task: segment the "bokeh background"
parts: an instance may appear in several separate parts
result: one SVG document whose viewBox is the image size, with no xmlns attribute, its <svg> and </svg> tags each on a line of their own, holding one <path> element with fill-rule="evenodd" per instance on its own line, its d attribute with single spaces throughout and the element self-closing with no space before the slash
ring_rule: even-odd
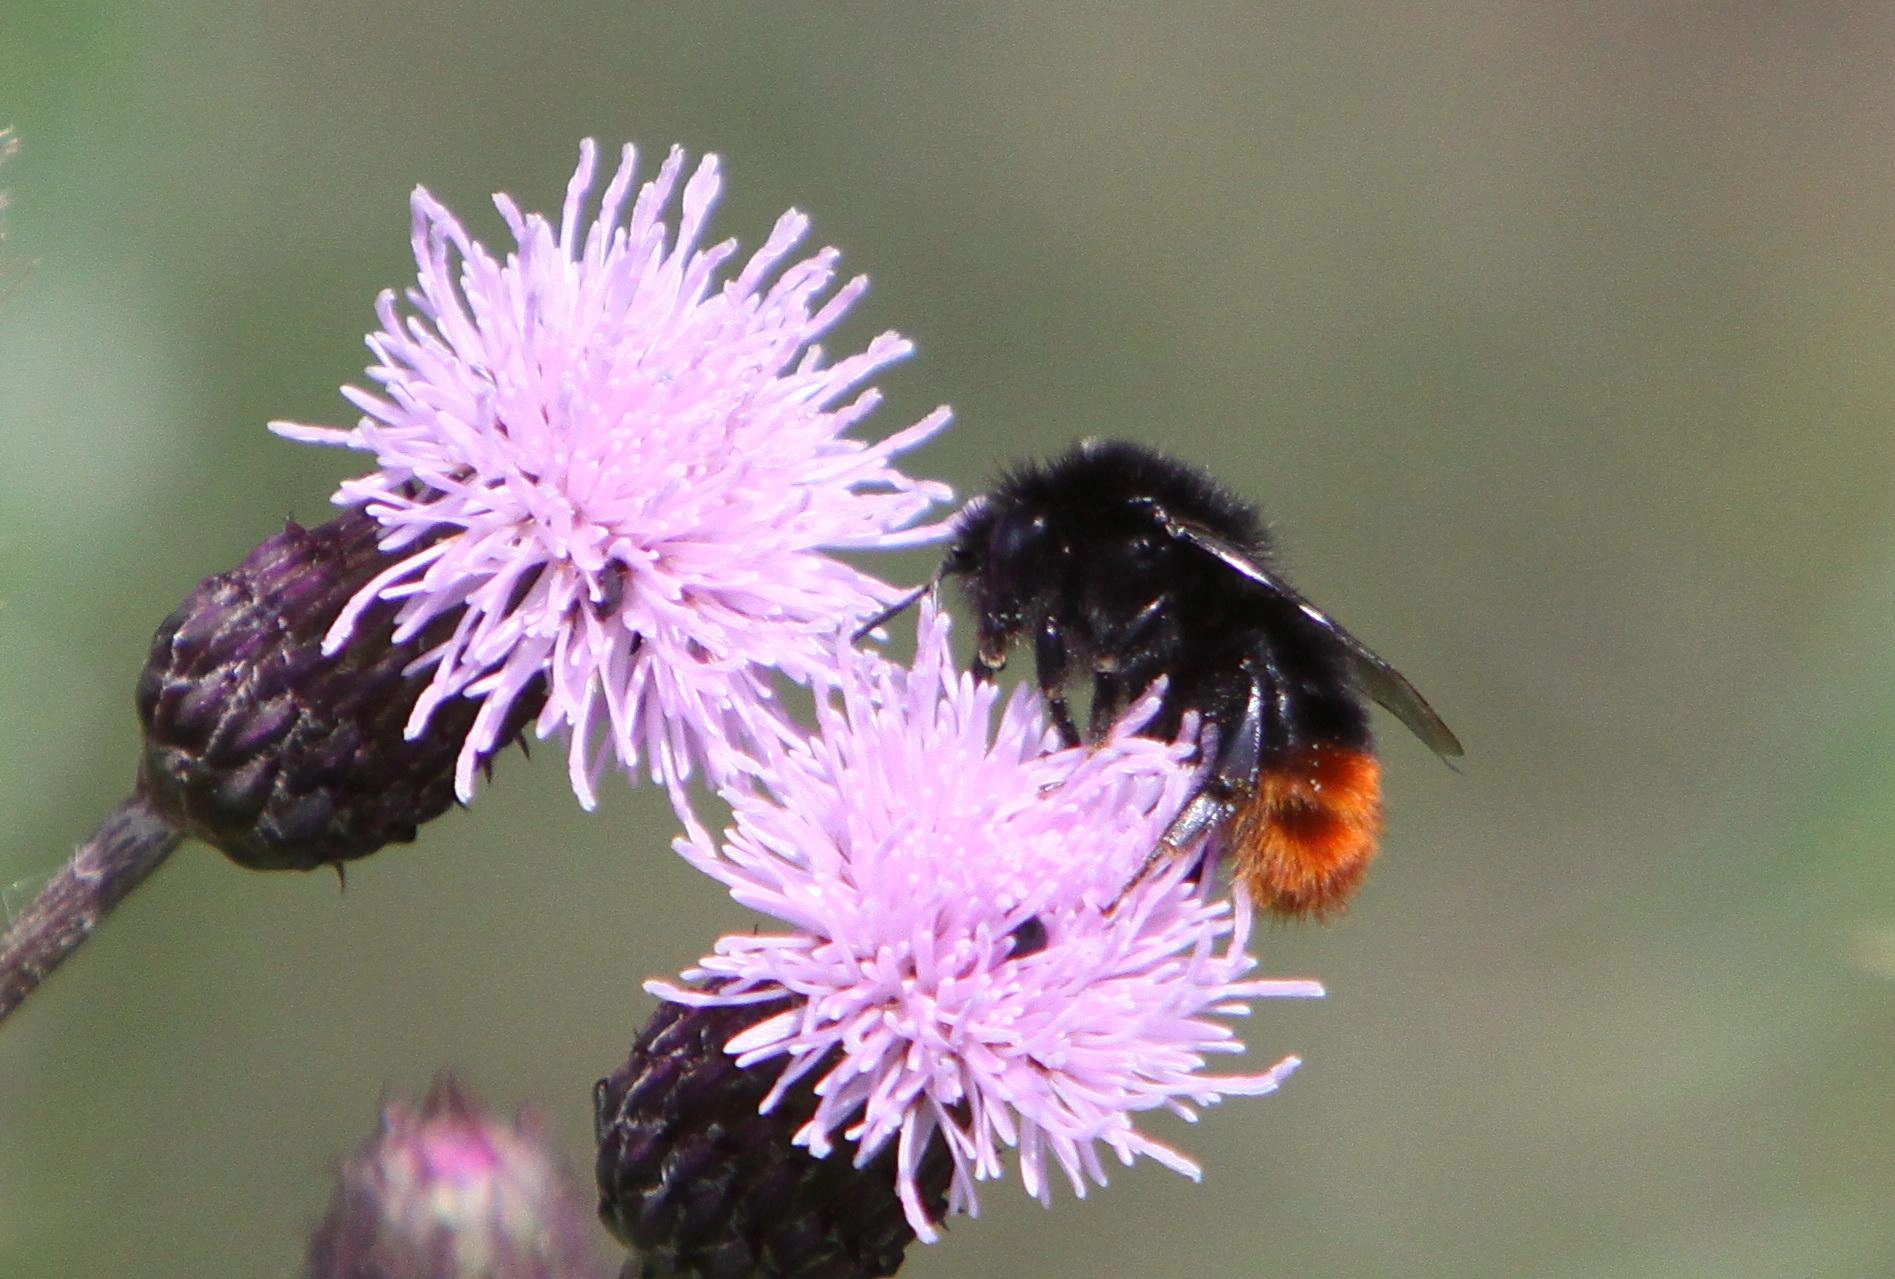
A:
<svg viewBox="0 0 1895 1279">
<path fill-rule="evenodd" d="M 409 279 L 407 194 L 422 182 L 492 236 L 491 191 L 556 208 L 581 137 L 721 152 L 729 181 L 717 228 L 753 244 L 792 203 L 875 284 L 838 347 L 895 326 L 920 348 L 884 385 L 883 430 L 949 401 L 960 424 L 913 463 L 973 492 L 1007 459 L 1094 432 L 1140 438 L 1210 465 L 1272 513 L 1300 582 L 1424 687 L 1470 747 L 1459 776 L 1387 724 L 1391 825 L 1383 863 L 1344 922 L 1262 935 L 1264 970 L 1325 979 L 1328 1001 L 1269 1008 L 1245 1027 L 1259 1061 L 1296 1050 L 1309 1062 L 1283 1093 L 1162 1130 L 1205 1162 L 1202 1186 L 1147 1166 L 1047 1213 L 1006 1182 L 903 1271 L 918 1276 L 1884 1276 L 1895 1272 L 1895 733 L 1895 429 L 1895 15 L 1883 4 L 779 4 L 618 0 L 394 6 L 357 0 L 0 5 L 0 124 L 17 128 L 0 290 L 0 884 L 16 909 L 128 788 L 137 737 L 128 697 L 153 627 L 201 576 L 230 566 L 288 515 L 315 521 L 353 459 L 271 438 L 266 420 L 352 421 L 335 388 L 360 377 L 374 294 Z M 651 790 L 613 789 L 596 816 L 576 809 L 557 748 L 506 760 L 475 808 L 335 877 L 246 874 L 188 845 L 0 1037 L 0 1271 L 8 1275 L 293 1276 L 336 1158 L 369 1131 L 381 1097 L 416 1093 L 449 1064 L 499 1107 L 534 1102 L 581 1173 L 589 1164 L 589 1091 L 653 1006 L 640 981 L 678 970 L 744 916 L 669 854 L 670 812 Z"/>
</svg>

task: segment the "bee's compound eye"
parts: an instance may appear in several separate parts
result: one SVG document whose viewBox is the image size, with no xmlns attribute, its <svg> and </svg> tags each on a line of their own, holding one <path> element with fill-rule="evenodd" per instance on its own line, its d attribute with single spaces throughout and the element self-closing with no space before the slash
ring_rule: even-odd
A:
<svg viewBox="0 0 1895 1279">
<path fill-rule="evenodd" d="M 1047 522 L 1044 516 L 1036 514 L 1029 516 L 1016 514 L 998 522 L 993 529 L 990 545 L 991 560 L 997 564 L 1015 564 L 1037 552 L 1046 539 Z"/>
</svg>

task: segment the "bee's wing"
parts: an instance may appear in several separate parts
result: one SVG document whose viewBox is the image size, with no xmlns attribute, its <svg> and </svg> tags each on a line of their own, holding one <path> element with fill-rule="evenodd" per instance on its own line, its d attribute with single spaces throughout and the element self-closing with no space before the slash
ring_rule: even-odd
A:
<svg viewBox="0 0 1895 1279">
<path fill-rule="evenodd" d="M 1444 759 L 1460 757 L 1464 754 L 1460 741 L 1415 687 L 1407 679 L 1341 625 L 1263 565 L 1245 549 L 1200 524 L 1174 518 L 1161 510 L 1154 511 L 1170 535 L 1194 546 L 1260 588 L 1286 600 L 1337 642 L 1347 661 L 1350 675 L 1361 691 L 1399 718 L 1422 742 Z"/>
</svg>

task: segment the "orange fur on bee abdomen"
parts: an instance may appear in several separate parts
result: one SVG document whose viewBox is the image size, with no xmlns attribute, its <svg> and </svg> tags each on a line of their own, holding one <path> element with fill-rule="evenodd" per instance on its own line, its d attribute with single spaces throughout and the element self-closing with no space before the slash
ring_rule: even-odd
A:
<svg viewBox="0 0 1895 1279">
<path fill-rule="evenodd" d="M 1290 918 L 1322 918 L 1341 910 L 1360 885 L 1377 851 L 1383 824 L 1379 765 L 1372 753 L 1335 747 L 1315 746 L 1269 760 L 1259 776 L 1254 794 L 1231 819 L 1225 848 L 1235 882 L 1260 907 Z"/>
</svg>

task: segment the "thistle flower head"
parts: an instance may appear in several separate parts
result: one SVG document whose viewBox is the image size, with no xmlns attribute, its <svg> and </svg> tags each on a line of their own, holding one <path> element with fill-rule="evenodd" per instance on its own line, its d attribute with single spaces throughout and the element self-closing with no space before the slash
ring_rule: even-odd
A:
<svg viewBox="0 0 1895 1279">
<path fill-rule="evenodd" d="M 864 381 L 911 349 L 892 333 L 831 364 L 814 344 L 864 291 L 860 276 L 834 289 L 836 251 L 794 259 L 808 219 L 786 212 L 761 248 L 735 269 L 736 243 L 702 243 L 721 180 L 716 157 L 705 157 L 685 179 L 686 155 L 676 149 L 636 195 L 631 147 L 590 213 L 596 154 L 587 141 L 557 223 L 495 197 L 517 247 L 497 259 L 424 189 L 413 195 L 413 240 L 420 276 L 401 304 L 392 292 L 381 296 L 368 376 L 380 390 L 344 389 L 364 418 L 351 430 L 273 423 L 287 437 L 373 452 L 379 469 L 342 485 L 337 503 L 368 507 L 400 561 L 363 589 L 327 637 L 338 648 L 376 599 L 400 600 L 397 641 L 452 613 L 454 630 L 423 659 L 432 675 L 408 726 L 418 736 L 444 702 L 465 697 L 481 703 L 456 772 L 463 800 L 516 702 L 544 672 L 547 696 L 535 731 L 571 730 L 572 783 L 588 805 L 608 757 L 675 783 L 699 763 L 720 780 L 742 767 L 748 741 L 780 731 L 769 670 L 818 686 L 832 682 L 833 634 L 892 599 L 893 589 L 830 553 L 926 542 L 940 531 L 916 523 L 947 490 L 903 475 L 892 459 L 946 424 L 945 409 L 877 443 L 847 437 L 879 400 Z"/>
<path fill-rule="evenodd" d="M 596 1275 L 587 1205 L 552 1154 L 535 1120 L 501 1121 L 491 1116 L 452 1078 L 441 1079 L 418 1112 L 398 1102 L 385 1107 L 379 1131 L 342 1167 L 329 1213 L 311 1239 L 306 1274 L 312 1279 L 591 1279 Z"/>
<path fill-rule="evenodd" d="M 790 999 L 788 1007 L 729 1039 L 740 1066 L 784 1063 L 766 1106 L 812 1075 L 818 1105 L 794 1138 L 820 1158 L 845 1138 L 861 1167 L 892 1141 L 905 1212 L 923 1239 L 935 1237 L 914 1174 L 937 1133 L 955 1161 L 950 1210 L 975 1210 L 974 1182 L 1001 1175 L 1003 1149 L 1014 1146 L 1026 1190 L 1049 1203 L 1049 1158 L 1082 1196 L 1089 1182 L 1105 1183 L 1102 1148 L 1127 1163 L 1142 1155 L 1193 1176 L 1197 1165 L 1136 1127 L 1137 1113 L 1162 1108 L 1187 1117 L 1224 1095 L 1269 1093 L 1295 1065 L 1290 1058 L 1259 1074 L 1207 1075 L 1207 1057 L 1243 1048 L 1223 1022 L 1258 997 L 1321 994 L 1315 982 L 1247 980 L 1248 908 L 1209 898 L 1177 861 L 1128 886 L 1195 783 L 1188 746 L 1134 735 L 1156 704 L 1150 697 L 1101 745 L 1061 750 L 1037 701 L 1021 689 L 1001 708 L 997 691 L 954 670 L 943 617 L 924 608 L 917 662 L 906 671 L 862 653 L 846 655 L 839 700 L 824 698 L 814 739 L 773 749 L 756 787 L 729 789 L 734 819 L 720 845 L 699 828 L 678 842 L 681 854 L 729 887 L 736 900 L 791 925 L 780 935 L 727 937 L 684 978 L 713 988 L 653 983 L 650 990 L 678 1003 L 710 1005 Z"/>
</svg>

